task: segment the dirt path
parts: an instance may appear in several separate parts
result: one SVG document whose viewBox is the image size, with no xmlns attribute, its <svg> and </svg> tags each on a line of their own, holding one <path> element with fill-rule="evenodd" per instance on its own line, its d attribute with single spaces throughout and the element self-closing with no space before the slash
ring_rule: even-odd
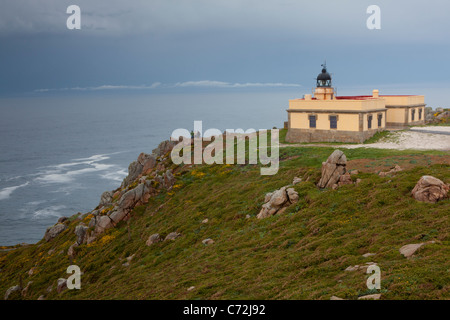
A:
<svg viewBox="0 0 450 320">
<path fill-rule="evenodd" d="M 351 149 L 364 147 L 365 148 L 392 149 L 403 150 L 407 149 L 418 150 L 443 150 L 445 151 L 450 150 L 450 127 L 441 126 L 443 127 L 434 126 L 436 127 L 414 127 L 409 131 L 402 131 L 392 132 L 390 136 L 372 144 L 341 144 L 337 145 L 325 144 L 280 144 L 280 147 L 291 147 L 314 146 L 324 147 L 345 148 Z M 440 132 L 438 133 L 429 133 L 424 131 Z"/>
</svg>

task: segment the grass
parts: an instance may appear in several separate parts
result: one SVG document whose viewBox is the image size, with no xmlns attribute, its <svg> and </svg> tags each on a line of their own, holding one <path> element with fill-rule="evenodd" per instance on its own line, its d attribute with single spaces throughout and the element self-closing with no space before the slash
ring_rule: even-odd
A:
<svg viewBox="0 0 450 320">
<path fill-rule="evenodd" d="M 11 286 L 32 281 L 27 299 L 36 299 L 43 294 L 48 299 L 328 299 L 333 295 L 353 300 L 369 292 L 365 284 L 368 275 L 361 271 L 343 271 L 347 266 L 373 261 L 381 267 L 381 291 L 383 299 L 450 299 L 449 225 L 449 200 L 431 204 L 418 202 L 410 197 L 410 192 L 421 176 L 427 174 L 448 182 L 450 178 L 450 165 L 438 162 L 449 157 L 449 152 L 418 152 L 359 148 L 344 151 L 350 162 L 368 161 L 378 165 L 396 161 L 409 163 L 408 169 L 390 177 L 380 178 L 371 168 L 351 177 L 363 179 L 358 186 L 348 185 L 335 190 L 320 190 L 314 185 L 320 177 L 321 164 L 334 149 L 325 147 L 291 147 L 280 149 L 280 170 L 275 176 L 261 176 L 258 165 L 202 165 L 180 168 L 177 175 L 177 187 L 170 193 L 163 193 L 151 199 L 148 204 L 135 208 L 130 223 L 131 241 L 128 237 L 127 224 L 123 223 L 106 233 L 93 244 L 79 246 L 74 262 L 67 257 L 67 249 L 75 240 L 74 229 L 79 222 L 73 220 L 68 223 L 68 229 L 51 242 L 41 241 L 37 244 L 0 253 L 0 291 L 4 292 Z M 290 206 L 284 214 L 261 220 L 256 219 L 266 193 L 291 183 L 294 175 L 304 179 L 294 187 L 300 195 L 300 202 Z M 77 264 L 83 272 L 81 290 L 68 290 L 60 295 L 56 293 L 56 279 L 67 276 L 66 269 L 70 264 Z M 402 245 L 430 240 L 437 242 L 420 249 L 412 259 L 406 259 L 397 251 Z M 162 237 L 175 230 L 183 235 L 176 240 L 158 243 L 148 247 L 145 242 L 152 233 L 159 233 Z M 411 158 L 427 158 L 426 162 L 410 163 Z M 216 242 L 207 246 L 201 242 L 210 237 Z M 126 258 L 135 254 L 128 267 L 123 266 Z M 377 253 L 372 258 L 361 257 L 366 252 Z M 27 273 L 33 266 L 37 272 L 30 277 Z M 208 223 L 201 223 L 207 217 Z M 187 292 L 192 285 L 195 289 Z"/>
</svg>

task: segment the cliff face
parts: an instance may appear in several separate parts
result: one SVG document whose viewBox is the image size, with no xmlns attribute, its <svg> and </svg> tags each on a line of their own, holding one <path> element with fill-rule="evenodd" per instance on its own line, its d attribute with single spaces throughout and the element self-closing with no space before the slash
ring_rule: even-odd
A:
<svg viewBox="0 0 450 320">
<path fill-rule="evenodd" d="M 335 183 L 336 187 L 319 188 L 317 184 L 327 176 L 327 159 L 334 150 L 326 147 L 283 148 L 280 152 L 281 162 L 279 174 L 272 176 L 260 176 L 260 165 L 175 165 L 169 160 L 173 142 L 162 142 L 151 154 L 142 153 L 129 167 L 129 173 L 119 188 L 102 193 L 99 205 L 92 211 L 60 219 L 37 244 L 0 248 L 0 292 L 8 294 L 8 299 L 302 299 L 328 299 L 332 296 L 354 299 L 374 292 L 367 289 L 365 271 L 370 264 L 380 266 L 382 274 L 382 298 L 440 298 L 448 296 L 448 278 L 445 271 L 450 268 L 448 253 L 449 237 L 449 200 L 445 197 L 434 203 L 419 202 L 410 195 L 421 176 L 431 175 L 443 181 L 450 181 L 450 154 L 445 152 L 394 151 L 362 149 L 346 150 L 346 174 L 349 183 Z M 68 290 L 64 282 L 70 275 L 66 270 L 71 264 L 81 268 L 81 289 Z M 384 175 L 377 174 L 396 163 L 404 169 Z M 407 258 L 399 249 L 410 246 L 418 248 Z"/>
</svg>

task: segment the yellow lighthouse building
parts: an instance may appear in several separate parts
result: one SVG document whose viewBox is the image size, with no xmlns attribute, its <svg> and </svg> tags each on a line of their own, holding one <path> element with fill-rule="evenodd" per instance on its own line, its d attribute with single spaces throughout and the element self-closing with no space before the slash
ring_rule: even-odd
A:
<svg viewBox="0 0 450 320">
<path fill-rule="evenodd" d="M 424 112 L 425 104 L 423 95 L 379 95 L 379 90 L 373 90 L 372 96 L 336 96 L 332 83 L 331 75 L 327 71 L 325 64 L 322 71 L 318 76 L 314 96 L 307 94 L 301 99 L 289 100 L 288 119 L 288 131 L 286 137 L 286 142 L 354 142 L 361 143 L 375 134 L 388 128 L 402 128 L 412 125 L 424 124 Z"/>
</svg>

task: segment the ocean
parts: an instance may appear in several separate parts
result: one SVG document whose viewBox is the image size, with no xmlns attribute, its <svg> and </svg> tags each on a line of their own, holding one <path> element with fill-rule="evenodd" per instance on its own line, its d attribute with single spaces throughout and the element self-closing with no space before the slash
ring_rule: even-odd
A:
<svg viewBox="0 0 450 320">
<path fill-rule="evenodd" d="M 279 90 L 274 92 L 170 93 L 153 94 L 140 92 L 114 93 L 88 93 L 77 95 L 49 94 L 0 99 L 0 245 L 13 245 L 19 243 L 34 243 L 42 239 L 46 229 L 56 223 L 58 217 L 88 212 L 97 206 L 102 192 L 119 187 L 127 172 L 128 165 L 142 152 L 150 153 L 160 142 L 169 138 L 174 129 L 183 128 L 192 131 L 194 120 L 203 120 L 203 131 L 209 128 L 226 129 L 270 129 L 275 126 L 281 128 L 287 119 L 286 111 L 289 99 L 301 97 L 297 92 Z"/>
</svg>

